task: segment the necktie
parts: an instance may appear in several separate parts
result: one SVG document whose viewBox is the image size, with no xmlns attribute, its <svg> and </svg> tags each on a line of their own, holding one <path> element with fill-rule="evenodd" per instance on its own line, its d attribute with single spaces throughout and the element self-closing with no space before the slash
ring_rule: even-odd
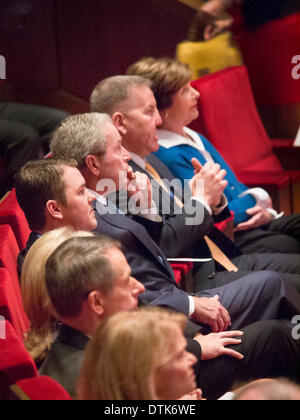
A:
<svg viewBox="0 0 300 420">
<path fill-rule="evenodd" d="M 208 236 L 205 236 L 204 239 L 209 249 L 214 260 L 216 261 L 229 272 L 237 272 L 238 269 L 223 252 Z M 166 191 L 170 194 L 166 186 L 163 182 L 160 176 L 153 166 L 146 162 L 146 169 L 153 177 L 162 187 Z M 180 201 L 178 197 L 174 196 L 175 201 L 180 208 L 184 208 L 184 204 Z"/>
<path fill-rule="evenodd" d="M 174 199 L 177 205 L 181 208 L 185 207 L 184 206 L 181 200 L 174 194 L 167 188 L 158 172 L 155 169 L 152 165 L 147 162 L 146 163 L 146 169 L 158 183 L 170 196 L 171 194 L 171 198 L 175 198 Z"/>
</svg>

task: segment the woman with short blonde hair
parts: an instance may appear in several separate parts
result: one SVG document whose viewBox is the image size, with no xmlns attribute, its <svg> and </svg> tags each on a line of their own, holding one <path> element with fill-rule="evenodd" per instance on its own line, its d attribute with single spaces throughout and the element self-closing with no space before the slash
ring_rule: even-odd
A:
<svg viewBox="0 0 300 420">
<path fill-rule="evenodd" d="M 61 228 L 44 234 L 36 241 L 29 251 L 24 261 L 21 276 L 21 286 L 24 308 L 31 323 L 31 326 L 25 342 L 25 346 L 33 358 L 38 362 L 42 361 L 46 356 L 54 339 L 54 335 L 56 331 L 58 318 L 50 300 L 47 290 L 45 280 L 45 269 L 46 263 L 50 255 L 64 242 L 72 237 L 93 236 L 92 233 L 80 231 L 76 232 L 69 228 Z"/>
<path fill-rule="evenodd" d="M 78 398 L 82 400 L 150 400 L 177 399 L 195 390 L 196 386 L 195 377 L 193 366 L 196 362 L 196 357 L 186 351 L 186 341 L 182 335 L 186 324 L 186 318 L 181 314 L 170 312 L 157 308 L 142 308 L 136 311 L 119 313 L 111 317 L 100 326 L 88 345 L 83 366 L 78 384 Z"/>
</svg>

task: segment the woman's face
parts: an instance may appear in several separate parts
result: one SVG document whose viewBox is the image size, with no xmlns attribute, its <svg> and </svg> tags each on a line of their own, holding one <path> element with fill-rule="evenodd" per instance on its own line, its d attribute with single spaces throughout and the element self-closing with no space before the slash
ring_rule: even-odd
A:
<svg viewBox="0 0 300 420">
<path fill-rule="evenodd" d="M 171 350 L 168 361 L 156 369 L 154 379 L 156 394 L 160 400 L 176 400 L 196 389 L 196 381 L 193 367 L 197 360 L 194 355 L 186 351 L 186 341 L 179 327 L 177 327 L 173 336 L 173 346 L 170 346 Z"/>
<path fill-rule="evenodd" d="M 175 93 L 172 97 L 173 102 L 171 107 L 164 112 L 168 115 L 167 119 L 168 121 L 180 122 L 184 126 L 189 125 L 193 121 L 198 118 L 199 114 L 198 107 L 198 100 L 201 94 L 193 88 L 189 82 Z"/>
</svg>

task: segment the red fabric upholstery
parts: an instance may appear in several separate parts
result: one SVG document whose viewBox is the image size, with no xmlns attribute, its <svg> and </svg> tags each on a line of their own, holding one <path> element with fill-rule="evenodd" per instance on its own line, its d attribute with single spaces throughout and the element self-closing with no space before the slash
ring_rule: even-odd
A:
<svg viewBox="0 0 300 420">
<path fill-rule="evenodd" d="M 191 262 L 181 262 L 183 263 L 177 262 L 179 263 L 171 263 L 171 266 L 174 272 L 175 280 L 178 285 L 181 283 L 184 287 L 184 284 L 186 280 L 188 275 L 191 271 L 193 268 L 193 263 Z"/>
<path fill-rule="evenodd" d="M 177 285 L 179 285 L 181 281 L 182 276 L 181 275 L 181 271 L 176 269 L 173 269 L 175 280 Z"/>
<path fill-rule="evenodd" d="M 257 164 L 259 171 L 263 167 L 265 171 L 272 170 L 283 170 L 277 158 L 273 153 L 272 149 L 272 145 L 262 124 L 255 105 L 247 72 L 245 66 L 240 66 L 227 69 L 204 77 L 192 82 L 193 86 L 200 92 L 199 105 L 200 117 L 190 125 L 192 128 L 206 136 L 212 142 L 228 163 L 232 166 L 234 170 L 251 168 L 253 170 Z M 247 153 L 244 152 L 247 145 Z"/>
<path fill-rule="evenodd" d="M 28 399 L 32 400 L 41 401 L 45 400 L 47 401 L 54 400 L 52 401 L 73 400 L 68 393 L 61 385 L 51 378 L 46 376 L 41 376 L 39 377 L 31 378 L 18 381 L 11 389 L 14 393 L 20 399 Z"/>
<path fill-rule="evenodd" d="M 14 328 L 16 333 L 22 341 L 27 330 L 27 326 L 29 323 L 28 319 L 24 311 L 23 305 L 19 303 L 19 295 L 20 294 L 16 295 L 15 289 L 11 279 L 8 271 L 4 268 L 0 268 L 0 315 L 10 322 Z"/>
<path fill-rule="evenodd" d="M 295 65 L 292 64 L 292 58 L 300 53 L 300 12 L 286 17 L 268 22 L 253 30 L 243 30 L 238 32 L 236 39 L 242 52 L 245 64 L 249 72 L 255 98 L 257 103 L 263 105 L 276 105 L 300 102 L 300 85 L 299 80 L 294 80 L 291 74 L 292 69 Z"/>
<path fill-rule="evenodd" d="M 21 293 L 20 289 L 19 278 L 17 270 L 17 257 L 19 252 L 19 248 L 13 233 L 11 227 L 7 225 L 2 225 L 4 226 L 0 226 L 0 268 L 6 268 L 9 273 L 11 280 L 11 284 L 14 291 L 19 310 L 21 314 L 21 318 L 23 319 L 22 331 L 25 333 L 29 328 L 30 324 L 28 319 L 26 315 L 23 310 L 23 305 Z"/>
<path fill-rule="evenodd" d="M 5 391 L 9 386 L 22 379 L 26 378 L 30 378 L 38 375 L 38 373 L 34 362 L 27 351 L 23 343 L 16 334 L 11 324 L 6 320 L 5 325 L 6 339 L 0 339 L 0 392 L 1 398 L 6 397 Z"/>
<path fill-rule="evenodd" d="M 284 169 L 273 151 L 272 144 L 263 126 L 255 105 L 247 72 L 244 66 L 230 68 L 204 77 L 192 82 L 193 86 L 200 92 L 199 105 L 200 116 L 190 125 L 193 129 L 205 135 L 215 146 L 234 170 L 270 172 L 276 172 L 280 175 L 291 176 Z M 300 172 L 295 171 L 291 180 L 300 179 Z"/>
<path fill-rule="evenodd" d="M 11 226 L 13 230 L 19 246 L 20 250 L 23 250 L 26 246 L 26 244 L 30 234 L 30 229 L 27 221 L 24 214 L 17 201 L 15 190 L 12 190 L 5 198 L 0 204 L 0 225 L 7 224 Z"/>
</svg>

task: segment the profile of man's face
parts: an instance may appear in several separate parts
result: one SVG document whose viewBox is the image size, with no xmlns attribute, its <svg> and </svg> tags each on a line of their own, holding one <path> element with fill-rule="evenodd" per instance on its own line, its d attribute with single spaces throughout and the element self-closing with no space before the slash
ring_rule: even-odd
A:
<svg viewBox="0 0 300 420">
<path fill-rule="evenodd" d="M 138 296 L 146 290 L 141 283 L 131 276 L 131 269 L 122 251 L 117 248 L 112 248 L 106 252 L 114 271 L 115 275 L 113 285 L 110 291 L 105 295 L 104 314 L 106 317 L 122 311 L 128 311 L 136 309 L 138 305 Z"/>
<path fill-rule="evenodd" d="M 71 226 L 74 230 L 92 231 L 97 227 L 97 223 L 94 210 L 91 203 L 95 200 L 95 197 L 87 190 L 85 181 L 78 168 L 66 166 L 64 169 L 63 182 L 65 186 L 65 190 L 66 204 L 58 203 L 61 213 L 63 216 L 63 222 L 64 226 Z"/>
<path fill-rule="evenodd" d="M 100 179 L 97 186 L 97 192 L 101 194 L 103 191 L 103 187 L 107 184 L 109 187 L 109 193 L 113 193 L 123 187 L 127 187 L 127 180 L 128 162 L 131 158 L 130 153 L 122 146 L 122 139 L 118 131 L 114 125 L 109 123 L 105 128 L 107 144 L 107 147 L 105 155 L 98 159 L 100 171 Z"/>
</svg>

